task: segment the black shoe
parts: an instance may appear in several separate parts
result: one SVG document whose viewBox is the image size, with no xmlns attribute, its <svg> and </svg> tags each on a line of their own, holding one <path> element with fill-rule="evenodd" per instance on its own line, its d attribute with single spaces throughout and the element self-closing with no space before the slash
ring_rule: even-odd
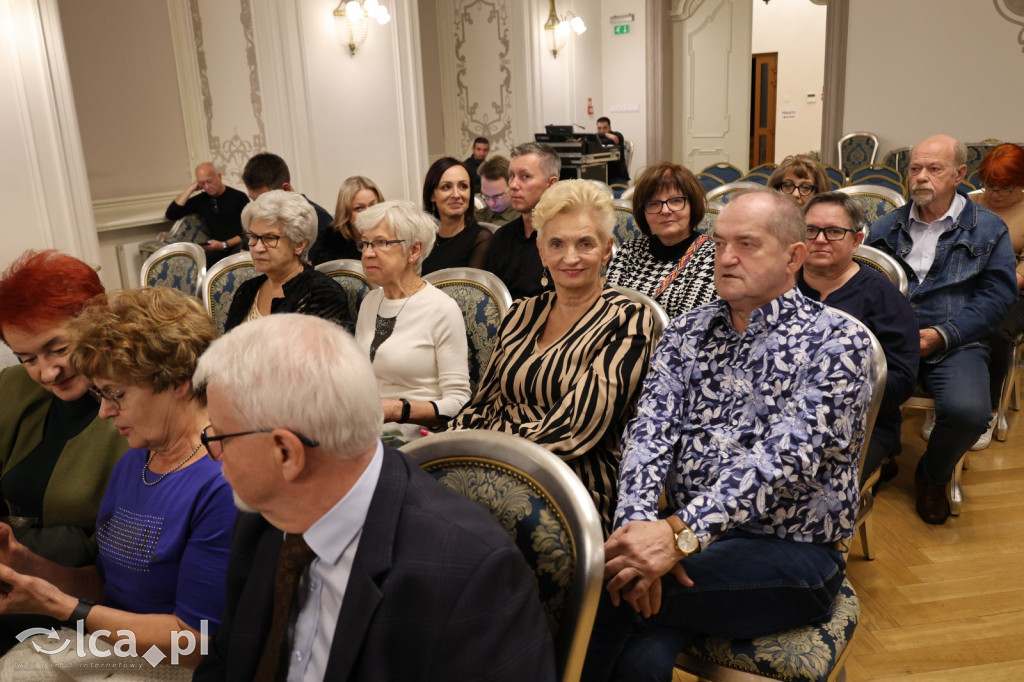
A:
<svg viewBox="0 0 1024 682">
<path fill-rule="evenodd" d="M 916 510 L 920 518 L 928 524 L 941 525 L 945 523 L 950 514 L 950 505 L 947 497 L 945 484 L 934 484 L 928 481 L 923 470 L 923 458 L 919 463 L 915 472 L 916 498 Z"/>
<path fill-rule="evenodd" d="M 898 475 L 899 469 L 898 464 L 894 458 L 889 458 L 883 462 L 879 470 L 880 477 L 872 489 L 873 494 L 877 495 L 882 485 L 892 480 Z"/>
</svg>

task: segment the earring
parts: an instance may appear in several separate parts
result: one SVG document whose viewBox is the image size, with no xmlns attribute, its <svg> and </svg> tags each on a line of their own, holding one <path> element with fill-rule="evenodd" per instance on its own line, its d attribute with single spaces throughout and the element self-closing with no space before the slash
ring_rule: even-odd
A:
<svg viewBox="0 0 1024 682">
<path fill-rule="evenodd" d="M 542 275 L 540 281 L 541 286 L 545 288 L 549 286 L 549 272 L 546 266 L 543 268 Z"/>
</svg>

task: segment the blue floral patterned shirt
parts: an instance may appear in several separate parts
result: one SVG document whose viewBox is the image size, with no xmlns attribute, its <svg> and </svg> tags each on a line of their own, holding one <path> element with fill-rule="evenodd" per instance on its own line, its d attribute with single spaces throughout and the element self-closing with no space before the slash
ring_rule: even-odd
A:
<svg viewBox="0 0 1024 682">
<path fill-rule="evenodd" d="M 871 389 L 867 380 L 871 342 L 863 330 L 794 288 L 751 314 L 749 325 L 742 334 L 733 327 L 726 302 L 720 301 L 696 308 L 675 319 L 665 331 L 653 358 L 635 417 L 627 427 L 620 473 L 616 528 L 631 520 L 658 520 L 658 496 L 665 486 L 669 506 L 696 534 L 703 549 L 730 528 L 804 542 L 827 543 L 853 536 L 858 508 L 858 465 Z"/>
</svg>

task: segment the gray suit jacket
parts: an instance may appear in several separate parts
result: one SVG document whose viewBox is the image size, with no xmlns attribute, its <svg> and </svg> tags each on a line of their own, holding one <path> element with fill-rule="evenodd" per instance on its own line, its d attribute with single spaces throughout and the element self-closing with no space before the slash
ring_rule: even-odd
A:
<svg viewBox="0 0 1024 682">
<path fill-rule="evenodd" d="M 483 507 L 445 488 L 400 453 L 385 446 L 381 474 L 371 502 L 337 624 L 325 676 L 325 680 L 435 680 L 439 681 L 504 680 L 555 680 L 555 664 L 550 632 L 543 613 L 531 571 L 507 534 Z M 274 572 L 283 534 L 258 515 L 241 513 L 236 524 L 227 578 L 227 605 L 220 629 L 212 640 L 209 653 L 194 675 L 194 680 L 253 680 L 271 620 Z"/>
</svg>

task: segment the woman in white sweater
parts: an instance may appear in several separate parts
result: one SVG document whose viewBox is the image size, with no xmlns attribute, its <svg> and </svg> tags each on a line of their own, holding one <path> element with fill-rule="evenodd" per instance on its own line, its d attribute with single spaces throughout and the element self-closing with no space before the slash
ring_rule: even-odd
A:
<svg viewBox="0 0 1024 682">
<path fill-rule="evenodd" d="M 420 277 L 421 264 L 433 247 L 436 234 L 436 222 L 410 201 L 387 201 L 368 208 L 356 220 L 363 267 L 368 280 L 379 287 L 366 296 L 360 307 L 355 336 L 358 345 L 367 352 L 373 365 L 381 395 L 385 421 L 408 425 L 400 428 L 406 439 L 417 436 L 420 426 L 431 427 L 442 424 L 455 415 L 470 398 L 467 337 L 463 317 L 456 302 Z"/>
</svg>

